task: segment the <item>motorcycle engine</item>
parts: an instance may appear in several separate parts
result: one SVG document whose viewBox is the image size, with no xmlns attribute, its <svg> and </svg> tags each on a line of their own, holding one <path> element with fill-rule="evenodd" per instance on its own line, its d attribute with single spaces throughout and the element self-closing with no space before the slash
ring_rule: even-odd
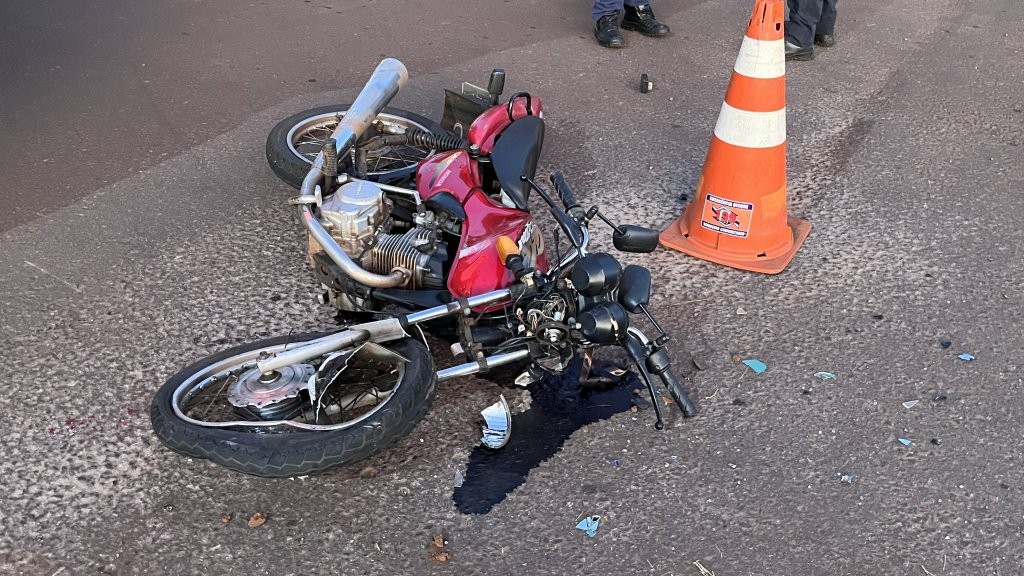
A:
<svg viewBox="0 0 1024 576">
<path fill-rule="evenodd" d="M 417 221 L 427 226 L 420 226 L 412 222 L 398 223 L 408 229 L 402 234 L 386 233 L 382 228 L 397 224 L 390 219 L 393 203 L 375 183 L 361 180 L 347 183 L 322 201 L 319 220 L 343 250 L 367 271 L 386 275 L 398 266 L 412 273 L 407 283 L 395 288 L 414 289 L 444 288 L 443 265 L 448 256 L 444 243 L 436 240 L 436 233 L 430 225 L 433 215 L 429 213 Z M 330 287 L 339 288 L 345 283 L 321 277 L 321 281 Z M 315 260 L 320 246 L 310 245 L 311 257 Z M 333 267 L 326 275 L 341 275 L 340 269 Z M 318 274 L 324 276 L 322 269 Z"/>
<path fill-rule="evenodd" d="M 370 181 L 358 181 L 347 183 L 323 201 L 320 211 L 320 219 L 321 223 L 349 256 L 358 257 L 367 245 L 386 216 L 386 199 L 381 189 Z"/>
</svg>

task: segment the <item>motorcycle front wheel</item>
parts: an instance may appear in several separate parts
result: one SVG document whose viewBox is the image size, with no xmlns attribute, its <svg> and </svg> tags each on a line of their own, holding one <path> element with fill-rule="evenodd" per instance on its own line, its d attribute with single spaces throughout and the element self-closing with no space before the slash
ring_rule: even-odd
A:
<svg viewBox="0 0 1024 576">
<path fill-rule="evenodd" d="M 431 354 L 420 341 L 405 339 L 380 345 L 369 343 L 350 350 L 331 353 L 300 364 L 290 365 L 268 374 L 260 374 L 254 365 L 262 358 L 327 334 L 312 333 L 271 338 L 236 347 L 205 358 L 175 374 L 157 391 L 150 408 L 151 423 L 158 438 L 168 448 L 183 455 L 210 460 L 233 470 L 262 477 L 290 477 L 315 473 L 361 460 L 381 451 L 410 432 L 426 414 L 436 394 L 436 373 Z"/>
<path fill-rule="evenodd" d="M 267 136 L 266 155 L 270 167 L 279 178 L 296 189 L 300 187 L 313 161 L 348 109 L 350 104 L 339 104 L 310 109 L 292 115 L 278 123 Z M 386 184 L 397 184 L 412 177 L 419 161 L 434 153 L 434 150 L 411 144 L 387 145 L 367 152 L 367 179 Z M 412 112 L 390 107 L 385 109 L 377 116 L 376 122 L 361 139 L 365 140 L 393 128 L 413 128 L 441 135 L 445 133 L 439 124 Z M 339 158 L 339 173 L 348 172 L 350 158 Z"/>
</svg>

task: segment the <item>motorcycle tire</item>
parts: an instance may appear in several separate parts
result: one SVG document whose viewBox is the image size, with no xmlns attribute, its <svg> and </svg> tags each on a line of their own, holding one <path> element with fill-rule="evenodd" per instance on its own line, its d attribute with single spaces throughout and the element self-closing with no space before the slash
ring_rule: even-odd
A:
<svg viewBox="0 0 1024 576">
<path fill-rule="evenodd" d="M 182 390 L 183 405 L 191 402 L 190 398 L 206 393 L 202 383 L 210 380 L 210 389 L 220 388 L 217 394 L 231 388 L 229 376 L 223 386 L 212 378 L 234 368 L 239 374 L 243 366 L 252 364 L 264 352 L 272 352 L 323 336 L 328 333 L 310 333 L 271 338 L 238 346 L 205 358 L 175 374 L 156 393 L 150 408 L 150 417 L 155 434 L 163 444 L 173 451 L 186 456 L 209 460 L 236 471 L 262 477 L 290 477 L 312 474 L 355 462 L 382 451 L 410 432 L 426 414 L 436 394 L 436 372 L 432 358 L 424 343 L 409 338 L 381 345 L 388 350 L 378 354 L 395 362 L 401 369 L 384 370 L 385 374 L 398 374 L 392 390 L 381 393 L 376 387 L 381 377 L 369 379 L 375 385 L 371 392 L 377 401 L 371 410 L 339 428 L 310 430 L 280 424 L 263 426 L 259 419 L 249 418 L 245 425 L 218 427 L 203 425 L 190 417 L 186 420 L 181 414 L 193 414 L 192 407 L 182 406 L 180 414 L 175 408 L 176 391 Z M 312 408 L 307 397 L 299 394 L 291 402 L 305 402 L 303 410 Z M 205 409 L 204 419 L 214 405 L 215 397 Z M 361 368 L 346 367 L 348 371 L 370 372 Z M 223 410 L 232 410 L 225 397 Z M 235 414 L 224 420 L 239 420 Z M 344 364 L 356 363 L 349 358 Z M 382 403 L 379 395 L 387 395 Z"/>
<path fill-rule="evenodd" d="M 351 104 L 338 104 L 309 109 L 290 116 L 279 122 L 269 133 L 266 144 L 266 156 L 271 170 L 284 182 L 298 189 L 308 172 L 313 160 L 337 125 L 339 115 L 343 116 Z M 435 151 L 413 145 L 387 146 L 371 153 L 367 160 L 368 166 L 367 179 L 380 183 L 396 185 L 412 178 L 419 161 L 430 155 Z M 381 121 L 407 127 L 412 127 L 439 135 L 446 134 L 439 124 L 422 116 L 402 109 L 388 107 L 376 118 Z M 348 172 L 350 158 L 339 158 L 339 173 Z"/>
</svg>

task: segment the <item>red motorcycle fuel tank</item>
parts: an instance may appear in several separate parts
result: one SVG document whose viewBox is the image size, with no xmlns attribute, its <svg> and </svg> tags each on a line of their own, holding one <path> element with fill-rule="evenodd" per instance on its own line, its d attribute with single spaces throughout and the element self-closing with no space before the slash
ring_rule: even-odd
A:
<svg viewBox="0 0 1024 576">
<path fill-rule="evenodd" d="M 466 151 L 458 150 L 436 155 L 423 161 L 418 169 L 417 190 L 424 201 L 444 191 L 452 194 L 462 205 L 467 215 L 462 227 L 458 249 L 447 280 L 448 291 L 455 297 L 467 297 L 507 287 L 515 281 L 514 276 L 505 267 L 499 256 L 496 245 L 498 237 L 507 236 L 516 241 L 528 266 L 547 271 L 548 264 L 543 251 L 542 236 L 529 213 L 502 205 L 489 198 L 478 186 L 479 177 L 476 164 Z"/>
<path fill-rule="evenodd" d="M 540 98 L 532 96 L 522 96 L 515 98 L 512 108 L 512 118 L 509 117 L 508 104 L 501 104 L 491 107 L 475 119 L 467 131 L 466 140 L 472 144 L 479 146 L 482 155 L 489 155 L 493 149 L 496 137 L 516 119 L 529 115 L 541 115 L 543 106 Z"/>
</svg>

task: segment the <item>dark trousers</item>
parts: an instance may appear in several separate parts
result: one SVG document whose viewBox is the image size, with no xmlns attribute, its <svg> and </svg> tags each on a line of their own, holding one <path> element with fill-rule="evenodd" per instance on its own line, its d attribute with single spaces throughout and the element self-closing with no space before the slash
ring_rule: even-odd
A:
<svg viewBox="0 0 1024 576">
<path fill-rule="evenodd" d="M 834 30 L 837 12 L 837 0 L 787 0 L 789 11 L 789 19 L 785 26 L 785 37 L 792 43 L 802 47 L 812 46 L 814 35 L 834 34 Z"/>
<path fill-rule="evenodd" d="M 622 13 L 624 5 L 633 6 L 644 5 L 650 3 L 646 0 L 596 0 L 592 9 L 592 16 L 595 21 L 606 15 L 616 12 Z"/>
</svg>

